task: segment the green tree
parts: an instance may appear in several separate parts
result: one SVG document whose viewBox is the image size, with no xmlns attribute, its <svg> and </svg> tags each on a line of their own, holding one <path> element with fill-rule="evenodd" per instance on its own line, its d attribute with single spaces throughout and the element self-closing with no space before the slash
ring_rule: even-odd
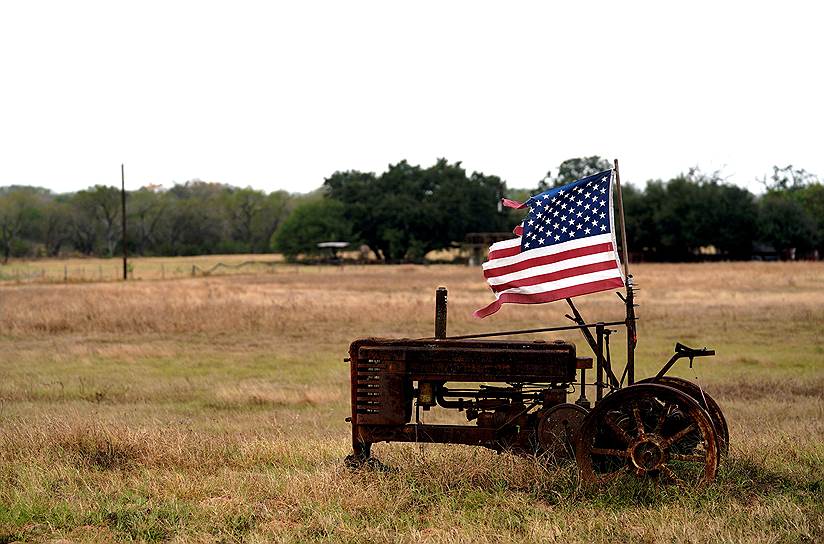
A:
<svg viewBox="0 0 824 544">
<path fill-rule="evenodd" d="M 270 251 L 270 244 L 271 238 L 279 225 L 290 211 L 290 195 L 284 191 L 276 191 L 269 194 L 249 188 L 241 189 L 230 188 L 224 191 L 223 197 L 228 226 L 228 234 L 231 241 L 230 247 L 235 251 L 256 253 Z"/>
<path fill-rule="evenodd" d="M 596 155 L 594 156 L 567 159 L 560 164 L 558 168 L 558 174 L 553 177 L 551 169 L 546 175 L 539 183 L 536 192 L 541 193 L 551 188 L 565 185 L 582 178 L 600 172 L 611 169 L 612 165 L 605 159 Z"/>
<path fill-rule="evenodd" d="M 0 248 L 3 254 L 3 262 L 7 263 L 13 253 L 19 253 L 18 247 L 22 247 L 23 243 L 22 235 L 28 231 L 32 231 L 38 219 L 39 212 L 38 205 L 38 198 L 41 194 L 41 189 L 30 187 L 13 186 L 0 189 Z"/>
<path fill-rule="evenodd" d="M 468 231 L 499 231 L 510 226 L 511 216 L 499 208 L 499 201 L 506 191 L 505 183 L 496 176 L 487 176 L 477 172 L 468 177 L 460 162 L 452 164 L 441 158 L 433 166 L 424 169 L 404 161 L 392 165 L 380 176 L 359 172 L 337 172 L 325 180 L 325 187 L 329 192 L 329 196 L 343 203 L 346 216 L 352 223 L 356 235 L 368 245 L 379 259 L 386 261 L 419 260 L 429 251 L 448 247 L 454 242 L 462 241 Z"/>
<path fill-rule="evenodd" d="M 643 192 L 626 183 L 623 190 L 629 248 L 634 251 L 643 251 L 648 258 L 664 260 L 689 260 L 703 247 L 713 246 L 722 254 L 732 258 L 743 258 L 749 256 L 755 233 L 756 204 L 754 196 L 748 190 L 723 182 L 718 173 L 704 174 L 697 169 L 693 169 L 664 183 L 659 180 L 649 181 Z"/>
<path fill-rule="evenodd" d="M 46 255 L 50 257 L 55 257 L 59 255 L 64 245 L 71 240 L 72 234 L 72 209 L 66 198 L 51 199 L 44 202 L 42 209 L 42 216 L 39 228 L 39 237 L 44 245 Z"/>
<path fill-rule="evenodd" d="M 298 205 L 281 225 L 275 233 L 272 241 L 274 249 L 282 253 L 291 260 L 302 254 L 315 254 L 319 252 L 318 243 L 326 241 L 353 241 L 352 230 L 352 224 L 345 218 L 344 206 L 341 202 L 327 198 L 316 198 L 306 200 Z"/>
<path fill-rule="evenodd" d="M 459 162 L 451 165 L 442 159 L 424 171 L 424 176 L 430 178 L 429 184 L 432 188 L 432 193 L 427 202 L 431 208 L 429 216 L 435 220 L 426 220 L 421 226 L 420 235 L 428 240 L 426 250 L 449 248 L 453 242 L 462 242 L 469 232 L 493 232 L 510 231 L 514 225 L 508 209 L 503 209 L 499 204 L 506 191 L 506 184 L 498 176 L 490 176 L 475 172 L 468 176 Z"/>
<path fill-rule="evenodd" d="M 69 203 L 70 211 L 70 218 L 71 240 L 75 249 L 85 255 L 90 255 L 94 254 L 98 246 L 99 228 L 95 215 L 94 204 L 91 199 L 75 194 L 70 197 Z"/>
<path fill-rule="evenodd" d="M 229 231 L 229 236 L 233 244 L 234 250 L 238 252 L 253 252 L 254 225 L 263 208 L 263 204 L 266 197 L 265 193 L 249 188 L 242 189 L 229 189 L 223 193 L 224 209 L 227 216 Z"/>
<path fill-rule="evenodd" d="M 121 195 L 120 190 L 114 187 L 97 185 L 89 189 L 78 192 L 73 199 L 78 205 L 78 211 L 87 215 L 83 220 L 96 222 L 100 230 L 105 246 L 105 252 L 108 257 L 113 256 L 120 234 Z"/>
<path fill-rule="evenodd" d="M 824 253 L 824 184 L 817 181 L 808 185 L 793 195 L 800 203 L 805 210 L 808 216 L 814 221 L 816 233 L 814 241 L 814 246 Z"/>
<path fill-rule="evenodd" d="M 383 191 L 375 174 L 356 171 L 337 171 L 324 181 L 324 186 L 330 197 L 344 204 L 344 216 L 352 223 L 355 234 L 367 244 L 378 259 L 385 260 L 384 252 L 385 246 L 382 240 L 382 219 L 379 213 L 381 198 L 375 191 Z"/>
<path fill-rule="evenodd" d="M 791 165 L 780 167 L 774 165 L 772 174 L 769 179 L 763 179 L 762 182 L 769 192 L 795 191 L 800 190 L 810 185 L 819 183 L 818 177 L 804 169 L 799 168 L 795 168 Z"/>
<path fill-rule="evenodd" d="M 151 187 L 145 187 L 133 192 L 128 195 L 127 211 L 128 221 L 128 236 L 133 246 L 133 251 L 140 255 L 144 255 L 158 243 L 158 234 L 168 207 L 168 201 L 163 192 Z"/>
<path fill-rule="evenodd" d="M 765 195 L 759 202 L 758 210 L 759 238 L 763 241 L 769 243 L 779 251 L 784 251 L 794 248 L 804 251 L 813 247 L 818 234 L 815 221 L 807 212 L 802 204 L 784 194 L 772 192 Z"/>
<path fill-rule="evenodd" d="M 734 259 L 747 258 L 751 255 L 752 245 L 757 233 L 757 205 L 754 195 L 744 188 L 720 182 L 716 179 L 708 179 L 700 182 L 699 189 L 703 219 L 701 238 L 702 245 L 713 245 L 721 254 Z"/>
<path fill-rule="evenodd" d="M 162 236 L 163 242 L 160 249 L 163 254 L 182 255 L 213 254 L 219 251 L 225 239 L 224 216 L 222 202 L 222 195 L 227 186 L 217 183 L 211 183 L 198 180 L 192 180 L 175 186 L 168 190 L 166 195 L 168 208 L 167 217 L 162 226 Z"/>
<path fill-rule="evenodd" d="M 773 173 L 769 180 L 763 180 L 768 195 L 772 197 L 778 195 L 789 199 L 800 205 L 804 210 L 806 215 L 814 224 L 814 238 L 811 244 L 806 244 L 824 251 L 824 188 L 819 177 L 805 170 L 788 165 L 784 167 L 773 166 Z M 805 231 L 806 227 L 800 225 L 795 225 L 801 232 Z M 806 220 L 800 220 L 801 224 Z"/>
<path fill-rule="evenodd" d="M 644 190 L 638 188 L 630 183 L 622 184 L 622 189 L 628 245 L 628 249 L 633 252 L 641 252 L 645 254 L 650 254 L 655 251 L 659 234 L 657 228 L 654 217 L 654 210 L 650 203 L 652 199 L 647 197 Z M 617 235 L 620 239 L 620 231 Z"/>
<path fill-rule="evenodd" d="M 261 253 L 271 251 L 271 243 L 272 237 L 282 223 L 290 215 L 295 203 L 295 199 L 286 191 L 279 190 L 273 192 L 266 196 L 261 204 L 261 208 L 252 224 L 252 230 L 253 234 L 252 243 L 252 251 Z"/>
</svg>

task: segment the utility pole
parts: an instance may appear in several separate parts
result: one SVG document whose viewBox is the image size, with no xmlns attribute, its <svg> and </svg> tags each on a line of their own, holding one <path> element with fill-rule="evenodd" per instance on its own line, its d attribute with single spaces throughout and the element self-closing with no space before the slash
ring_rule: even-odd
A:
<svg viewBox="0 0 824 544">
<path fill-rule="evenodd" d="M 124 281 L 128 279 L 127 246 L 127 230 L 126 207 L 125 177 L 124 172 L 124 165 L 121 163 L 121 190 L 122 240 L 123 262 L 123 277 Z"/>
</svg>

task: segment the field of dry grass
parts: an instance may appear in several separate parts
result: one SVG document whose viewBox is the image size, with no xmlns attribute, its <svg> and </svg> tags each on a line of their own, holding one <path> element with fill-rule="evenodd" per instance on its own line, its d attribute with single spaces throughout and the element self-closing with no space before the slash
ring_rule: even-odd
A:
<svg viewBox="0 0 824 544">
<path fill-rule="evenodd" d="M 341 362 L 352 339 L 368 335 L 420 337 L 432 335 L 433 291 L 440 284 L 450 288 L 449 334 L 562 324 L 565 305 L 509 306 L 482 322 L 470 313 L 491 299 L 477 269 L 443 266 L 296 268 L 288 273 L 74 284 L 0 283 L 0 540 L 260 542 L 268 541 L 593 542 L 821 542 L 824 538 L 824 266 L 817 263 L 723 263 L 689 265 L 636 265 L 634 272 L 640 289 L 639 376 L 649 375 L 668 357 L 675 341 L 716 348 L 719 356 L 676 368 L 676 374 L 700 380 L 722 405 L 730 424 L 732 447 L 715 486 L 690 493 L 637 485 L 604 489 L 597 493 L 578 489 L 574 466 L 547 467 L 527 459 L 460 446 L 375 445 L 375 454 L 399 471 L 388 473 L 349 473 L 341 463 L 349 448 L 347 364 Z M 613 293 L 579 298 L 581 312 L 592 319 L 621 319 L 622 307 Z M 623 336 L 613 336 L 618 360 Z"/>
</svg>

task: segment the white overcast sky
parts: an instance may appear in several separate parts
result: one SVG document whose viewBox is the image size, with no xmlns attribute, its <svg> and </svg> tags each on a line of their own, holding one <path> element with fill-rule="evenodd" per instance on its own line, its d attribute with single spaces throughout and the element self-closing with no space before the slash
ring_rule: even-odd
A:
<svg viewBox="0 0 824 544">
<path fill-rule="evenodd" d="M 269 190 L 310 191 L 335 170 L 383 171 L 387 164 L 406 158 L 414 164 L 430 165 L 438 156 L 463 162 L 467 169 L 502 176 L 511 187 L 530 187 L 565 158 L 595 154 L 621 160 L 622 178 L 634 182 L 669 177 L 698 164 L 705 171 L 720 169 L 730 181 L 758 190 L 755 179 L 769 172 L 772 164 L 792 164 L 824 176 L 824 36 L 821 3 L 771 2 L 464 2 L 443 0 L 434 2 L 173 2 L 1 2 L 0 7 L 0 185 L 33 184 L 64 193 L 96 184 L 119 184 L 119 164 L 125 162 L 128 189 L 155 182 L 167 186 L 195 178 Z"/>
</svg>

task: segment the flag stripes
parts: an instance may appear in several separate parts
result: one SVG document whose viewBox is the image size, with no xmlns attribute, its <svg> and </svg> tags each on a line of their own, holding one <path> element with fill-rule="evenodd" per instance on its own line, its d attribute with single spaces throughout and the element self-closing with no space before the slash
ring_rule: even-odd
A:
<svg viewBox="0 0 824 544">
<path fill-rule="evenodd" d="M 488 261 L 482 264 L 484 277 L 495 295 L 495 300 L 487 306 L 475 312 L 476 317 L 485 317 L 494 313 L 505 303 L 536 304 L 622 287 L 624 283 L 615 242 L 611 204 L 612 199 L 611 172 L 603 172 L 530 198 L 528 202 L 518 206 L 516 202 L 506 203 L 511 207 L 530 207 L 530 211 L 523 223 L 515 230 L 517 237 L 492 244 L 489 251 Z"/>
</svg>

